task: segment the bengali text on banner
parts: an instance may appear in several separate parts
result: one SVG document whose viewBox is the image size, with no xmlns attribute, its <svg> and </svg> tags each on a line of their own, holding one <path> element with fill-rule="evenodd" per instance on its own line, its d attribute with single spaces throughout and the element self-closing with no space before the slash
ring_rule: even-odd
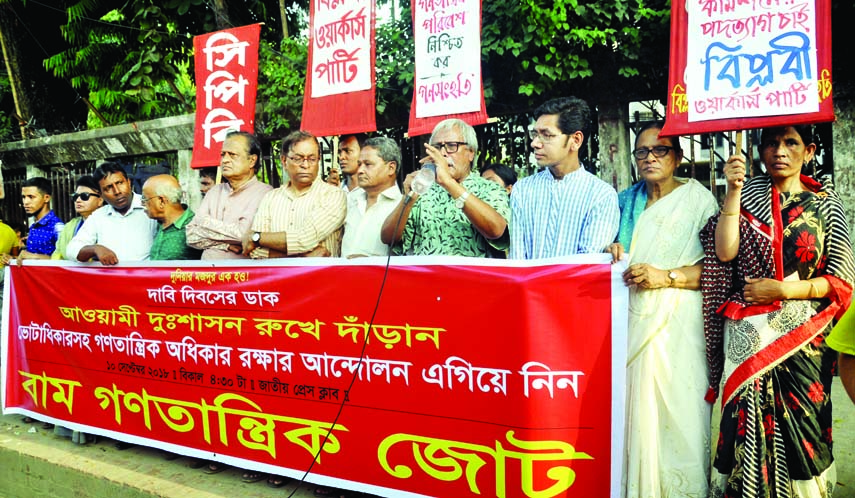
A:
<svg viewBox="0 0 855 498">
<path fill-rule="evenodd" d="M 371 258 L 360 262 L 241 264 L 124 265 L 113 267 L 85 264 L 36 262 L 7 268 L 2 337 L 3 410 L 134 443 L 299 479 L 317 454 L 318 458 L 307 481 L 386 496 L 475 496 L 520 497 L 617 496 L 620 481 L 627 301 L 619 270 L 599 255 L 540 262 L 500 262 L 463 258 L 396 258 L 390 267 L 376 315 L 370 324 L 384 276 L 384 260 Z"/>
<path fill-rule="evenodd" d="M 310 28 L 308 62 L 301 129 L 319 136 L 327 136 L 372 131 L 376 130 L 375 101 L 375 5 L 373 0 L 311 0 L 310 5 Z"/>
<path fill-rule="evenodd" d="M 483 94 L 481 67 L 481 0 L 417 0 L 412 3 L 415 55 L 414 91 L 408 134 L 412 136 L 430 133 L 437 122 L 447 118 L 459 118 L 474 126 L 488 121 Z"/>
<path fill-rule="evenodd" d="M 834 119 L 831 79 L 831 39 L 830 0 L 756 0 L 735 2 L 727 0 L 691 0 L 672 4 L 668 105 L 666 127 L 662 134 L 668 136 L 786 125 L 826 122 Z"/>
<path fill-rule="evenodd" d="M 194 38 L 196 85 L 196 112 L 193 154 L 190 167 L 197 168 L 219 165 L 221 148 L 229 130 L 239 130 L 254 133 L 255 109 L 257 89 L 259 24 L 247 26 L 215 32 Z"/>
</svg>

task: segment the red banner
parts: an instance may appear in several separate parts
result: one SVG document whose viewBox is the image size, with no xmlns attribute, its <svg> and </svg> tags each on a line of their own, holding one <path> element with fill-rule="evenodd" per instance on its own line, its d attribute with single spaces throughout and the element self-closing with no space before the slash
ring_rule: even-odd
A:
<svg viewBox="0 0 855 498">
<path fill-rule="evenodd" d="M 483 496 L 510 497 L 619 496 L 626 327 L 626 292 L 617 269 L 588 257 L 542 265 L 511 261 L 500 267 L 469 259 L 402 259 L 390 267 L 384 283 L 384 260 L 323 266 L 214 266 L 188 262 L 180 268 L 157 265 L 110 267 L 35 262 L 8 268 L 3 327 L 3 408 L 6 413 L 21 413 L 88 432 L 255 470 L 299 478 L 318 455 L 308 481 L 387 496 Z"/>
<path fill-rule="evenodd" d="M 831 0 L 797 0 L 787 3 L 786 8 L 770 9 L 761 2 L 714 2 L 694 0 L 690 2 L 672 2 L 669 89 L 666 124 L 662 136 L 670 136 L 833 121 L 831 58 Z"/>
<path fill-rule="evenodd" d="M 329 136 L 372 131 L 376 131 L 375 104 L 375 6 L 373 0 L 311 0 L 310 5 L 310 30 L 307 72 L 301 124 L 301 130 L 320 136 Z"/>
<path fill-rule="evenodd" d="M 258 48 L 260 25 L 255 24 L 194 37 L 196 91 L 196 118 L 193 153 L 191 167 L 198 168 L 219 165 L 221 145 L 230 129 L 255 133 L 254 127 L 258 66 Z"/>
<path fill-rule="evenodd" d="M 434 127 L 444 119 L 455 118 L 460 119 L 474 126 L 486 123 L 488 119 L 483 92 L 480 53 L 481 1 L 463 1 L 421 0 L 412 4 L 415 56 L 414 90 L 409 123 L 408 135 L 412 137 L 432 133 Z"/>
</svg>

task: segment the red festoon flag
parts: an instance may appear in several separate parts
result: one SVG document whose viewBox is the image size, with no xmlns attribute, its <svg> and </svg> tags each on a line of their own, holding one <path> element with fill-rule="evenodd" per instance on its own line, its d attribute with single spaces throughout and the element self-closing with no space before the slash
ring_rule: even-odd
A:
<svg viewBox="0 0 855 498">
<path fill-rule="evenodd" d="M 195 59 L 195 73 L 197 85 L 197 103 L 194 145 L 191 167 L 200 168 L 219 164 L 221 145 L 230 130 L 254 132 L 254 125 L 258 67 L 258 48 L 260 24 L 245 26 L 194 37 Z"/>
<path fill-rule="evenodd" d="M 320 136 L 327 136 L 376 130 L 375 107 L 375 54 L 374 31 L 375 8 L 373 0 L 311 0 L 310 5 L 310 29 L 306 91 L 304 97 L 301 130 Z"/>
</svg>

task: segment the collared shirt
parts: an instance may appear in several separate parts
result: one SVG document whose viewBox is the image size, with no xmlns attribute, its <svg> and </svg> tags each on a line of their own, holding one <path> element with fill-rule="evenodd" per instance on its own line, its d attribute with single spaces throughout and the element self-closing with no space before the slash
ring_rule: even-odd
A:
<svg viewBox="0 0 855 498">
<path fill-rule="evenodd" d="M 51 260 L 61 260 L 66 259 L 65 256 L 67 251 L 67 247 L 69 243 L 79 230 L 85 220 L 82 217 L 78 216 L 66 223 L 58 238 L 55 249 L 51 256 Z"/>
<path fill-rule="evenodd" d="M 342 244 L 342 256 L 346 258 L 352 256 L 387 256 L 389 247 L 381 241 L 380 235 L 385 219 L 394 211 L 402 196 L 397 184 L 395 184 L 381 192 L 372 206 L 367 209 L 367 193 L 361 188 L 354 189 L 347 197 L 347 213 Z"/>
<path fill-rule="evenodd" d="M 323 245 L 333 258 L 340 255 L 342 231 L 346 212 L 346 194 L 339 188 L 316 180 L 310 188 L 298 194 L 289 184 L 274 190 L 265 195 L 260 204 L 252 225 L 252 230 L 260 232 L 286 232 L 287 255 L 298 255 L 313 250 L 319 245 Z M 252 254 L 253 259 L 267 257 L 267 249 L 258 247 Z"/>
<path fill-rule="evenodd" d="M 547 168 L 516 183 L 511 194 L 511 204 L 513 227 L 511 234 L 510 259 L 533 259 L 578 254 L 603 252 L 610 243 L 614 242 L 618 229 L 620 216 L 616 192 L 613 187 L 581 167 L 575 171 L 564 176 L 562 180 L 556 180 Z"/>
<path fill-rule="evenodd" d="M 196 260 L 200 259 L 202 251 L 198 249 L 191 247 L 186 244 L 186 226 L 194 217 L 194 212 L 187 208 L 182 215 L 174 222 L 166 228 L 159 224 L 157 233 L 154 239 L 151 250 L 151 260 Z"/>
<path fill-rule="evenodd" d="M 203 251 L 201 259 L 241 259 L 246 258 L 241 254 L 236 254 L 228 250 L 229 244 L 241 245 L 243 236 L 250 228 L 253 218 L 264 195 L 272 190 L 271 186 L 261 182 L 254 177 L 235 191 L 229 183 L 221 183 L 211 188 L 204 198 L 192 221 L 186 226 L 186 236 L 187 244 Z"/>
<path fill-rule="evenodd" d="M 50 256 L 54 250 L 60 233 L 64 227 L 64 223 L 52 210 L 40 219 L 36 221 L 30 226 L 26 244 L 26 250 L 31 253 L 40 254 Z"/>
<path fill-rule="evenodd" d="M 124 215 L 119 213 L 111 205 L 106 204 L 92 213 L 86 220 L 78 232 L 69 243 L 66 249 L 66 259 L 77 261 L 78 254 L 84 246 L 93 245 L 102 245 L 113 251 L 120 262 L 149 260 L 152 242 L 157 230 L 157 222 L 147 216 L 141 202 L 140 194 L 134 194 L 130 207 Z"/>
<path fill-rule="evenodd" d="M 462 210 L 455 207 L 455 200 L 439 184 L 433 184 L 425 193 L 419 196 L 411 210 L 402 238 L 402 243 L 395 248 L 395 254 L 414 255 L 453 255 L 477 257 L 488 257 L 488 245 L 503 251 L 507 248 L 508 240 L 506 235 L 494 240 L 487 240 L 472 224 Z M 484 179 L 476 174 L 470 173 L 461 184 L 467 191 L 492 207 L 507 221 L 510 217 L 510 212 L 507 192 L 499 185 Z"/>
</svg>

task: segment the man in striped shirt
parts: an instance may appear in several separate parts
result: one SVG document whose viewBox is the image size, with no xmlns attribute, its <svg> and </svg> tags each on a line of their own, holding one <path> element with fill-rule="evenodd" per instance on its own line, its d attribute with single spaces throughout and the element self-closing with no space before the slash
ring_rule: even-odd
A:
<svg viewBox="0 0 855 498">
<path fill-rule="evenodd" d="M 339 256 L 346 210 L 346 194 L 342 189 L 317 180 L 319 171 L 320 149 L 316 136 L 297 130 L 283 139 L 281 160 L 289 177 L 289 183 L 268 193 L 263 197 L 253 220 L 252 227 L 243 240 L 243 253 L 253 258 L 308 256 Z"/>
<path fill-rule="evenodd" d="M 511 194 L 512 225 L 510 247 L 510 257 L 514 259 L 535 259 L 577 254 L 603 252 L 608 245 L 614 241 L 619 225 L 619 211 L 616 192 L 613 187 L 585 170 L 579 160 L 579 150 L 584 146 L 590 124 L 590 111 L 585 101 L 574 97 L 551 99 L 535 110 L 536 122 L 530 133 L 532 149 L 537 163 L 543 170 L 516 183 Z"/>
</svg>

